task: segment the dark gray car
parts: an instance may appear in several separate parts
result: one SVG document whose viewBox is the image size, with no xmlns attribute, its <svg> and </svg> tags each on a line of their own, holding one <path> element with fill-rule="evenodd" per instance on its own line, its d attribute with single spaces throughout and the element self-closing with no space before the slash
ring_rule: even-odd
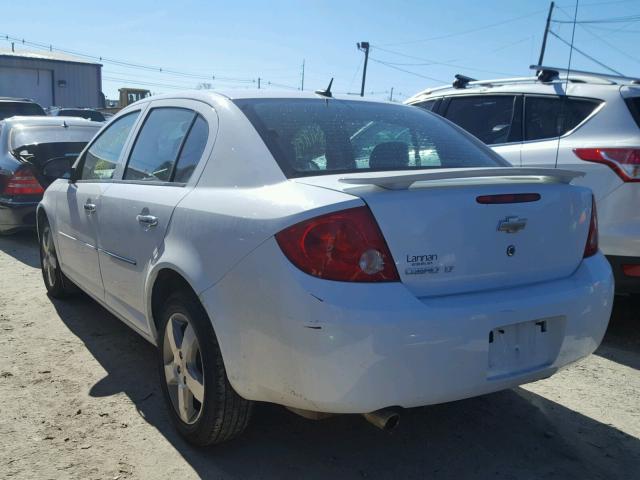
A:
<svg viewBox="0 0 640 480">
<path fill-rule="evenodd" d="M 47 186 L 53 181 L 66 173 L 79 153 L 100 128 L 102 124 L 78 118 L 70 118 L 39 116 L 13 116 L 0 122 L 0 234 L 13 232 L 17 230 L 35 227 L 35 210 Z"/>
</svg>

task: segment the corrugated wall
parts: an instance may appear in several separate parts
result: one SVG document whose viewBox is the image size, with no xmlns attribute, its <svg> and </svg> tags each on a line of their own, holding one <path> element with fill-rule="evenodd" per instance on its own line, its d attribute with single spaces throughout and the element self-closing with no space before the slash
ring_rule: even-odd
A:
<svg viewBox="0 0 640 480">
<path fill-rule="evenodd" d="M 51 104 L 41 104 L 45 108 L 53 105 L 63 107 L 103 107 L 101 91 L 101 65 L 39 59 L 0 55 L 0 69 L 3 77 L 0 81 L 0 96 L 25 96 L 29 98 L 40 98 L 43 102 Z M 33 71 L 38 84 L 36 89 L 35 82 L 31 95 L 26 95 L 31 88 L 25 80 L 29 73 L 27 69 Z M 42 82 L 50 83 L 51 95 L 44 95 Z"/>
</svg>

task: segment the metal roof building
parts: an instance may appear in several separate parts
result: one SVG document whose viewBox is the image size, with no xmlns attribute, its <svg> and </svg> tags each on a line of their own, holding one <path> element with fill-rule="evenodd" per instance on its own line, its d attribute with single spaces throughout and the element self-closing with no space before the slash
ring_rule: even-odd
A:
<svg viewBox="0 0 640 480">
<path fill-rule="evenodd" d="M 0 49 L 0 96 L 29 98 L 37 102 L 43 107 L 57 106 L 62 107 L 89 107 L 98 108 L 104 106 L 104 98 L 102 92 L 101 64 L 88 61 L 74 56 L 56 52 L 48 52 L 14 51 L 10 49 Z"/>
</svg>

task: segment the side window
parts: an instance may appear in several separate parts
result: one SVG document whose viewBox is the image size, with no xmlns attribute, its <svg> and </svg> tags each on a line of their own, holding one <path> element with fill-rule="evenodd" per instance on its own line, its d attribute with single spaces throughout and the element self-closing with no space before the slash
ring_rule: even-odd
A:
<svg viewBox="0 0 640 480">
<path fill-rule="evenodd" d="M 526 96 L 525 101 L 525 140 L 539 140 L 553 138 L 563 135 L 574 128 L 591 114 L 600 103 L 596 101 L 563 97 Z"/>
<path fill-rule="evenodd" d="M 206 121 L 198 114 L 192 125 L 181 151 L 175 168 L 175 172 L 172 181 L 185 183 L 189 180 L 203 153 L 208 139 L 209 129 Z"/>
<path fill-rule="evenodd" d="M 429 111 L 432 111 L 438 99 L 433 99 L 418 103 L 414 105 Z"/>
<path fill-rule="evenodd" d="M 166 182 L 170 181 L 176 159 L 188 130 L 192 123 L 195 113 L 189 109 L 170 107 L 161 107 L 152 109 L 148 115 L 136 140 L 122 179 L 131 180 L 154 181 Z"/>
<path fill-rule="evenodd" d="M 630 97 L 625 99 L 625 101 L 636 123 L 640 128 L 640 97 Z"/>
<path fill-rule="evenodd" d="M 483 96 L 472 96 L 452 97 L 446 112 L 445 117 L 458 125 L 488 145 L 498 144 L 513 141 L 510 136 L 514 111 L 515 97 L 510 95 L 485 95 Z"/>
<path fill-rule="evenodd" d="M 125 143 L 134 124 L 138 117 L 140 112 L 136 111 L 128 114 L 116 120 L 100 134 L 96 141 L 89 148 L 82 161 L 82 171 L 79 180 L 93 180 L 112 179 L 121 153 Z"/>
</svg>

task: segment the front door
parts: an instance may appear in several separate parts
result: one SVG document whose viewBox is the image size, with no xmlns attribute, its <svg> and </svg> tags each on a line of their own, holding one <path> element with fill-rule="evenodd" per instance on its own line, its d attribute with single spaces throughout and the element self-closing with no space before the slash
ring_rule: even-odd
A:
<svg viewBox="0 0 640 480">
<path fill-rule="evenodd" d="M 84 290 L 102 300 L 104 294 L 98 258 L 98 220 L 102 214 L 101 209 L 101 198 L 111 185 L 111 181 L 129 134 L 140 112 L 133 112 L 117 119 L 95 139 L 77 162 L 73 180 L 58 192 L 57 221 L 60 259 L 63 271 Z"/>
<path fill-rule="evenodd" d="M 99 298 L 103 298 L 103 291 L 99 268 L 97 248 L 97 225 L 95 216 L 99 205 L 101 196 L 108 184 L 104 183 L 69 183 L 56 193 L 59 201 L 56 217 L 58 232 L 59 255 L 63 271 L 76 283 L 80 285 L 89 293 Z"/>
</svg>

